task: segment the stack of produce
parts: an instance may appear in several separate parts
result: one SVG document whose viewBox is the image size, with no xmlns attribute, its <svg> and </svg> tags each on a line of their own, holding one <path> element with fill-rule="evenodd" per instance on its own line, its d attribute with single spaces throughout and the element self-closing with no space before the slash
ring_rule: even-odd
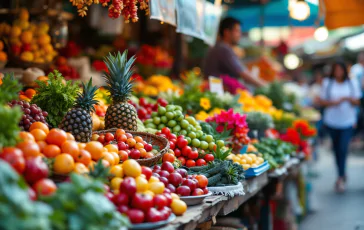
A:
<svg viewBox="0 0 364 230">
<path fill-rule="evenodd" d="M 161 75 L 153 75 L 146 80 L 144 81 L 137 81 L 135 89 L 135 93 L 148 96 L 155 97 L 164 92 L 172 91 L 173 92 L 177 92 L 177 94 L 181 93 L 181 89 L 176 85 L 173 83 L 169 77 Z"/>
<path fill-rule="evenodd" d="M 7 54 L 5 54 L 7 53 L 3 51 L 4 47 L 4 44 L 1 40 L 0 42 L 0 68 L 3 68 L 7 62 L 8 58 Z"/>
<path fill-rule="evenodd" d="M 56 60 L 54 65 L 51 65 L 49 71 L 49 72 L 53 72 L 54 70 L 58 70 L 64 77 L 66 80 L 70 80 L 73 79 L 73 80 L 81 78 L 80 77 L 80 75 L 75 68 L 69 65 L 67 60 L 65 57 L 61 56 L 58 56 Z"/>
<path fill-rule="evenodd" d="M 256 154 L 251 153 L 249 154 L 231 154 L 226 158 L 231 160 L 235 163 L 241 164 L 244 170 L 248 170 L 250 168 L 255 168 L 264 163 L 264 159 L 263 158 L 256 155 Z"/>
</svg>

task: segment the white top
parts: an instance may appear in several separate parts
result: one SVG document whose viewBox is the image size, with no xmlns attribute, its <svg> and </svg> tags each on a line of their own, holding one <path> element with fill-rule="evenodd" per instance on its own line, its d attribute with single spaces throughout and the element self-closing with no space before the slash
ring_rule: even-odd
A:
<svg viewBox="0 0 364 230">
<path fill-rule="evenodd" d="M 362 80 L 363 82 L 364 72 L 364 68 L 360 63 L 356 63 L 358 64 L 353 65 L 350 70 L 350 78 L 355 79 L 357 79 L 358 82 L 360 87 L 361 87 L 363 83 Z"/>
<path fill-rule="evenodd" d="M 326 107 L 324 111 L 323 122 L 328 126 L 332 128 L 347 128 L 356 124 L 357 120 L 357 107 L 352 105 L 349 101 L 345 101 L 335 106 Z M 341 83 L 336 82 L 334 79 L 325 79 L 323 82 L 320 98 L 324 100 L 335 101 L 341 99 L 345 97 L 350 97 L 360 99 L 362 95 L 361 90 L 358 83 L 356 79 L 351 79 Z"/>
</svg>

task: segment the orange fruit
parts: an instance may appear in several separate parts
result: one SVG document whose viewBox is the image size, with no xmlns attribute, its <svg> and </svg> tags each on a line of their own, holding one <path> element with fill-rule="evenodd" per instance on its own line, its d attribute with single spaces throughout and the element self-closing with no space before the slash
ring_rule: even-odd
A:
<svg viewBox="0 0 364 230">
<path fill-rule="evenodd" d="M 115 166 L 117 164 L 119 164 L 120 160 L 120 159 L 119 155 L 115 152 L 109 152 L 114 158 L 114 162 Z"/>
<path fill-rule="evenodd" d="M 56 145 L 49 145 L 45 146 L 42 152 L 45 156 L 49 158 L 53 158 L 60 154 L 61 154 L 61 149 Z"/>
<path fill-rule="evenodd" d="M 146 158 L 147 154 L 146 150 L 143 148 L 142 149 L 138 149 L 141 155 L 140 154 L 141 158 Z"/>
<path fill-rule="evenodd" d="M 74 164 L 74 168 L 73 172 L 77 173 L 78 174 L 85 174 L 89 172 L 89 169 L 83 164 L 78 162 Z"/>
<path fill-rule="evenodd" d="M 111 167 L 110 174 L 114 175 L 112 176 L 114 177 L 118 177 L 123 178 L 124 175 L 122 166 L 120 165 L 115 165 Z"/>
<path fill-rule="evenodd" d="M 92 159 L 97 161 L 98 160 L 102 157 L 103 153 L 103 146 L 100 142 L 94 141 L 92 141 L 87 143 L 84 149 L 88 151 L 91 155 Z"/>
<path fill-rule="evenodd" d="M 87 166 L 91 163 L 91 154 L 87 151 L 82 149 L 82 150 L 79 151 L 78 159 L 75 161 L 82 163 Z"/>
<path fill-rule="evenodd" d="M 136 149 L 141 150 L 139 149 L 144 149 L 144 144 L 143 144 L 139 142 L 137 142 L 135 146 Z"/>
<path fill-rule="evenodd" d="M 84 149 L 86 145 L 85 143 L 79 143 L 78 141 L 78 146 L 80 150 Z"/>
<path fill-rule="evenodd" d="M 20 36 L 20 38 L 22 42 L 23 43 L 27 44 L 31 43 L 32 39 L 33 41 L 33 36 L 32 32 L 28 31 L 24 31 Z"/>
<path fill-rule="evenodd" d="M 110 186 L 113 191 L 118 190 L 119 190 L 120 186 L 121 182 L 122 184 L 123 179 L 119 177 L 114 177 L 110 182 Z"/>
<path fill-rule="evenodd" d="M 28 132 L 23 131 L 19 132 L 19 134 L 20 139 L 22 139 L 24 141 L 35 141 L 35 140 L 34 136 L 30 133 Z"/>
<path fill-rule="evenodd" d="M 77 142 L 70 140 L 72 141 L 66 141 L 62 144 L 61 149 L 62 153 L 67 153 L 71 155 L 75 161 L 78 159 L 79 153 L 79 148 Z"/>
<path fill-rule="evenodd" d="M 46 141 L 49 144 L 54 144 L 59 146 L 59 147 L 67 140 L 67 136 L 66 132 L 60 129 L 56 128 L 55 128 L 51 130 L 50 130 L 47 136 Z"/>
<path fill-rule="evenodd" d="M 138 162 L 132 159 L 131 159 L 124 161 L 122 165 L 124 172 L 126 176 L 135 177 L 133 178 L 140 176 L 141 174 L 142 169 Z"/>
<path fill-rule="evenodd" d="M 47 135 L 49 133 L 49 129 L 47 125 L 41 122 L 35 122 L 33 123 L 32 123 L 29 129 L 29 131 L 32 131 L 34 129 L 39 129 L 43 130 Z"/>
<path fill-rule="evenodd" d="M 44 141 L 37 141 L 37 143 L 40 149 L 40 152 L 43 152 L 44 149 L 47 145 L 48 144 Z"/>
<path fill-rule="evenodd" d="M 128 153 L 126 151 L 122 150 L 118 151 L 118 154 L 120 158 L 120 161 L 126 161 L 128 158 Z"/>
<path fill-rule="evenodd" d="M 106 148 L 108 152 L 118 152 L 118 147 L 114 144 L 109 144 L 104 147 L 105 148 Z"/>
<path fill-rule="evenodd" d="M 129 147 L 133 147 L 137 144 L 136 143 L 135 139 L 131 138 L 128 138 L 127 141 L 127 145 L 128 143 Z"/>
<path fill-rule="evenodd" d="M 109 162 L 111 167 L 113 165 L 115 164 L 115 160 L 113 155 L 112 154 L 108 152 L 104 152 L 103 160 L 105 160 Z M 117 161 L 116 163 L 118 163 Z"/>
<path fill-rule="evenodd" d="M 139 136 L 137 136 L 134 138 L 137 143 L 142 143 L 143 142 L 143 138 Z"/>
<path fill-rule="evenodd" d="M 32 97 L 33 99 L 33 97 L 36 93 L 37 92 L 33 89 L 30 88 L 26 90 L 25 93 L 26 96 L 31 99 Z"/>
<path fill-rule="evenodd" d="M 16 147 L 22 150 L 25 158 L 30 157 L 39 156 L 40 152 L 40 149 L 37 143 L 33 141 L 28 141 L 30 140 L 26 141 L 25 141 L 18 144 L 17 145 Z"/>
<path fill-rule="evenodd" d="M 37 141 L 44 141 L 46 139 L 47 135 L 43 130 L 39 129 L 34 129 L 30 132 L 34 137 L 36 142 Z"/>
<path fill-rule="evenodd" d="M 75 165 L 74 160 L 72 156 L 66 153 L 64 153 L 57 155 L 55 158 L 53 166 L 53 169 L 55 173 L 63 174 L 67 174 L 73 171 L 75 167 Z"/>
<path fill-rule="evenodd" d="M 67 140 L 73 140 L 74 141 L 75 140 L 74 136 L 70 133 L 67 132 L 66 134 L 67 136 Z"/>
</svg>

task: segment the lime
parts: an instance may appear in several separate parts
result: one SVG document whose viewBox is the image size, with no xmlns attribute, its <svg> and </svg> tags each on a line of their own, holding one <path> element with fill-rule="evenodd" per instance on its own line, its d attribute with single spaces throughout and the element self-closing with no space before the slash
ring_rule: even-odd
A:
<svg viewBox="0 0 364 230">
<path fill-rule="evenodd" d="M 196 132 L 197 138 L 200 138 L 204 136 L 204 135 L 203 131 L 199 130 Z"/>
<path fill-rule="evenodd" d="M 195 139 L 192 139 L 192 145 L 197 148 L 198 147 L 199 147 L 201 143 L 200 140 L 197 139 L 197 138 L 193 138 Z"/>
<path fill-rule="evenodd" d="M 225 145 L 223 140 L 218 140 L 216 143 L 220 148 L 224 146 Z"/>
<path fill-rule="evenodd" d="M 174 120 L 170 120 L 167 124 L 167 126 L 172 128 L 176 126 L 177 124 L 178 123 Z"/>
<path fill-rule="evenodd" d="M 177 105 L 174 107 L 176 108 L 174 109 L 182 112 L 183 110 L 183 108 L 181 106 Z"/>
<path fill-rule="evenodd" d="M 184 116 L 183 115 L 179 115 L 175 117 L 175 120 L 180 121 L 184 120 Z"/>
<path fill-rule="evenodd" d="M 213 140 L 213 136 L 211 135 L 206 135 L 206 139 L 205 140 L 209 143 L 211 143 Z"/>
<path fill-rule="evenodd" d="M 188 142 L 189 145 L 191 142 L 191 138 L 189 137 L 185 137 L 185 138 Z"/>
<path fill-rule="evenodd" d="M 181 127 L 178 125 L 177 125 L 173 127 L 173 133 L 177 133 L 181 131 Z M 175 121 L 174 120 L 174 122 L 175 122 Z"/>
<path fill-rule="evenodd" d="M 165 124 L 169 121 L 168 120 L 166 116 L 162 116 L 161 118 L 161 122 L 164 124 Z"/>
<path fill-rule="evenodd" d="M 181 130 L 180 133 L 180 135 L 186 136 L 187 135 L 187 131 L 185 130 Z"/>
<path fill-rule="evenodd" d="M 160 115 L 164 115 L 166 113 L 166 109 L 165 108 L 160 106 L 158 109 L 158 114 Z"/>
<path fill-rule="evenodd" d="M 180 126 L 184 129 L 185 129 L 189 126 L 189 122 L 187 120 L 183 119 L 184 120 L 180 121 Z"/>
<path fill-rule="evenodd" d="M 191 132 L 187 135 L 192 139 L 195 139 L 197 137 L 195 132 Z"/>
<path fill-rule="evenodd" d="M 152 119 L 153 118 L 158 116 L 158 113 L 156 112 L 152 112 L 151 115 Z"/>
<path fill-rule="evenodd" d="M 175 110 L 175 106 L 173 105 L 167 105 L 166 108 L 167 112 L 171 112 Z"/>
<path fill-rule="evenodd" d="M 165 116 L 169 119 L 167 120 L 172 120 L 175 116 L 176 115 L 172 112 L 166 112 Z"/>
<path fill-rule="evenodd" d="M 146 125 L 152 123 L 153 123 L 153 119 L 148 119 L 144 121 L 145 126 Z"/>
<path fill-rule="evenodd" d="M 165 126 L 166 128 L 165 124 L 159 124 L 158 126 L 158 130 L 162 130 Z"/>
<path fill-rule="evenodd" d="M 161 118 L 159 117 L 154 117 L 153 119 L 153 123 L 157 125 L 159 125 L 161 121 Z"/>
<path fill-rule="evenodd" d="M 152 123 L 147 124 L 145 127 L 148 128 L 156 129 L 156 125 Z"/>
<path fill-rule="evenodd" d="M 194 128 L 197 128 L 195 129 L 199 131 L 202 130 L 202 127 L 199 125 L 198 125 Z"/>
<path fill-rule="evenodd" d="M 200 144 L 200 148 L 204 150 L 207 150 L 209 146 L 209 144 L 205 141 L 201 141 Z"/>
<path fill-rule="evenodd" d="M 216 145 L 214 142 L 210 142 L 208 145 L 210 151 L 213 151 Z"/>
</svg>

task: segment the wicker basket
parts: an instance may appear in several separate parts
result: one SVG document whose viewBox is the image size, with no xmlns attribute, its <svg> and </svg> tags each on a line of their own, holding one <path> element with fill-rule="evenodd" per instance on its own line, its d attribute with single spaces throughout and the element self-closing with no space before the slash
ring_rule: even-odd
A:
<svg viewBox="0 0 364 230">
<path fill-rule="evenodd" d="M 158 154 L 151 158 L 145 159 L 141 159 L 137 160 L 138 163 L 143 166 L 147 166 L 149 167 L 154 165 L 158 163 L 158 161 L 162 158 L 164 154 L 168 152 L 169 148 L 169 141 L 165 138 L 148 133 L 144 132 L 130 131 L 125 131 L 135 136 L 139 136 L 143 138 L 143 140 L 144 140 L 150 143 L 154 146 L 159 146 L 160 150 Z M 116 128 L 112 129 L 97 131 L 96 131 L 92 133 L 99 134 L 107 133 L 109 132 L 114 134 L 115 133 L 117 129 Z"/>
</svg>

